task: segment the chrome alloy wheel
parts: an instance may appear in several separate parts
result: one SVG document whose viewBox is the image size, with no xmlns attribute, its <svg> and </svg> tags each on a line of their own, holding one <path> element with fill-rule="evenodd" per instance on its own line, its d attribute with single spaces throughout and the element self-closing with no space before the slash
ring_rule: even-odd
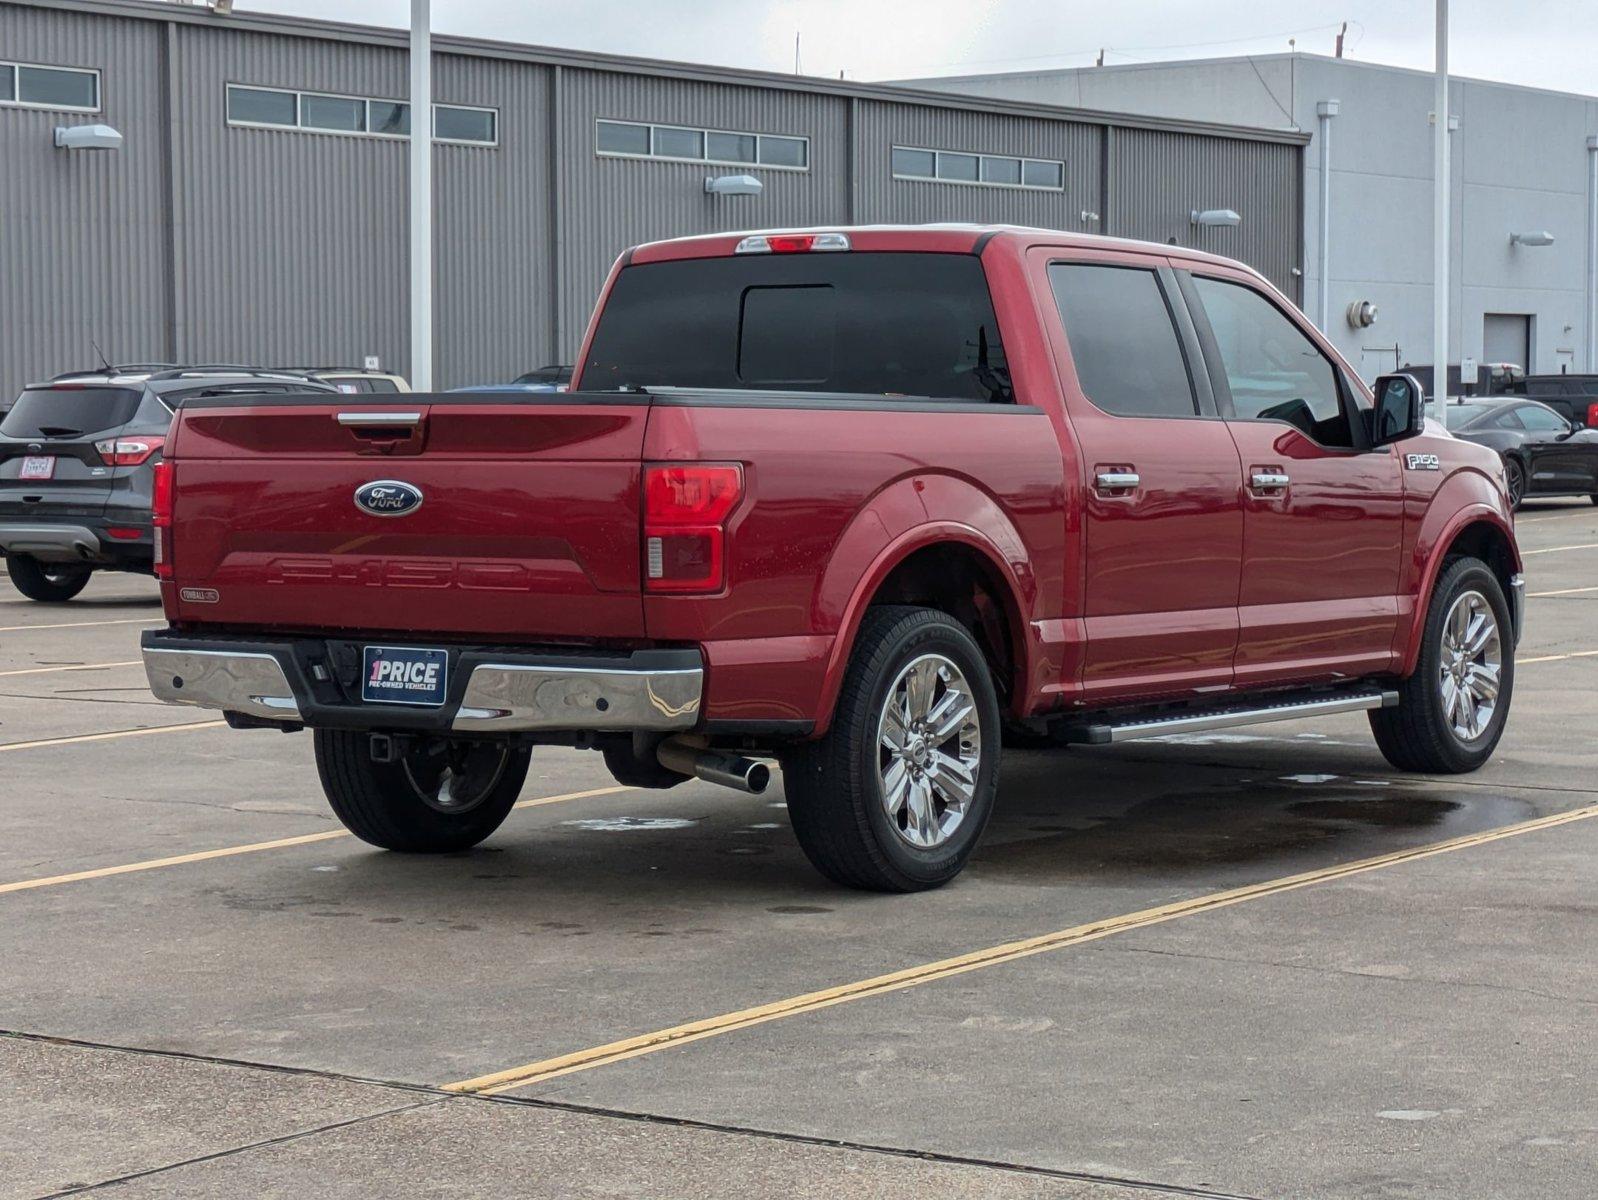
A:
<svg viewBox="0 0 1598 1200">
<path fill-rule="evenodd" d="M 888 690 L 878 725 L 880 794 L 890 824 L 905 843 L 917 849 L 937 848 L 949 840 L 964 820 L 975 795 L 980 768 L 982 747 L 980 718 L 969 683 L 958 666 L 940 654 L 929 654 L 916 658 L 903 669 Z"/>
<path fill-rule="evenodd" d="M 418 798 L 431 809 L 446 814 L 461 814 L 473 810 L 487 799 L 501 779 L 510 760 L 510 746 L 489 743 L 437 742 L 407 754 L 403 761 L 405 773 Z"/>
<path fill-rule="evenodd" d="M 1469 743 L 1486 733 L 1496 710 L 1503 664 L 1502 642 L 1498 622 L 1488 601 L 1481 593 L 1473 590 L 1460 595 L 1452 605 L 1443 624 L 1439 663 L 1439 682 L 1444 716 L 1456 738 Z"/>
</svg>

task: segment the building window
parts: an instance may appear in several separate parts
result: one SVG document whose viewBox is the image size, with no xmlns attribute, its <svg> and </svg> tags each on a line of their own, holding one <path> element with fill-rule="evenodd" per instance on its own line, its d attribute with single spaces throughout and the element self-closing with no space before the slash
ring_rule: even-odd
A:
<svg viewBox="0 0 1598 1200">
<path fill-rule="evenodd" d="M 19 107 L 88 112 L 97 112 L 101 109 L 100 76 L 98 70 L 66 68 L 13 62 L 0 62 L 0 104 Z"/>
<path fill-rule="evenodd" d="M 238 126 L 295 129 L 304 131 L 388 138 L 406 138 L 410 133 L 409 104 L 401 101 L 263 88 L 229 84 L 226 93 L 227 123 Z M 495 109 L 443 104 L 434 104 L 434 138 L 441 142 L 487 146 L 498 145 L 498 113 Z"/>
<path fill-rule="evenodd" d="M 809 164 L 809 139 L 805 137 L 763 134 L 601 119 L 596 122 L 596 151 L 603 156 L 652 158 L 676 161 L 807 171 Z"/>
<path fill-rule="evenodd" d="M 1064 191 L 1064 163 L 1060 161 L 893 146 L 891 153 L 891 169 L 893 177 L 900 180 L 927 181 L 1029 189 Z"/>
</svg>

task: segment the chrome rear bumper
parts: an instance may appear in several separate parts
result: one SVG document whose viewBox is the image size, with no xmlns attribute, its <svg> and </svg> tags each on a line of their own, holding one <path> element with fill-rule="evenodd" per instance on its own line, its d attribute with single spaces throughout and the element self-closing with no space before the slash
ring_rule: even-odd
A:
<svg viewBox="0 0 1598 1200">
<path fill-rule="evenodd" d="M 359 673 L 339 668 L 335 646 L 359 645 L 311 639 L 271 642 L 219 637 L 194 637 L 162 629 L 143 635 L 143 657 L 151 692 L 162 701 L 224 711 L 282 724 L 353 729 L 410 729 L 484 734 L 534 732 L 683 732 L 699 722 L 704 680 L 703 662 L 697 650 L 657 650 L 615 654 L 501 654 L 483 650 L 451 649 L 449 699 L 437 707 L 366 703 L 360 699 Z"/>
</svg>

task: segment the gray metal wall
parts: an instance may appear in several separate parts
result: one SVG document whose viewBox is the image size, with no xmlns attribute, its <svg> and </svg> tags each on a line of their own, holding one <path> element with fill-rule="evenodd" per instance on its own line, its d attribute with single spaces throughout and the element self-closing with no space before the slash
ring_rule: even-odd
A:
<svg viewBox="0 0 1598 1200">
<path fill-rule="evenodd" d="M 92 339 L 112 355 L 161 355 L 167 348 L 163 111 L 161 80 L 162 25 L 144 20 L 85 19 L 79 15 L 0 4 L 0 58 L 101 69 L 103 116 L 0 108 L 0 384 L 12 397 L 23 384 L 73 366 L 93 364 Z M 120 153 L 62 152 L 52 145 L 56 125 L 103 120 L 123 131 L 127 141 Z"/>
<path fill-rule="evenodd" d="M 1143 129 L 1115 129 L 1112 134 L 1108 231 L 1120 236 L 1180 244 L 1242 260 L 1260 271 L 1290 298 L 1300 301 L 1302 276 L 1292 274 L 1302 261 L 1302 176 L 1299 147 L 1268 142 L 1191 136 Z M 1194 227 L 1190 216 L 1193 209 L 1233 209 L 1243 218 L 1237 227 Z"/>
<path fill-rule="evenodd" d="M 1242 230 L 1214 232 L 1198 244 L 1251 261 L 1294 295 L 1301 147 L 1296 143 L 1127 126 L 1111 116 L 1055 110 L 1004 111 L 1003 103 L 898 98 L 892 89 L 436 39 L 435 99 L 499 110 L 498 147 L 436 146 L 435 378 L 440 387 L 504 379 L 543 362 L 572 360 L 603 276 L 620 250 L 643 241 L 720 230 L 846 223 L 948 221 L 1002 222 L 1190 242 L 1189 207 L 1231 206 L 1248 215 Z M 0 390 L 92 360 L 91 335 L 116 359 L 168 358 L 266 363 L 355 363 L 367 354 L 402 372 L 408 368 L 406 143 L 365 137 L 227 126 L 226 83 L 396 98 L 407 92 L 404 46 L 394 33 L 250 15 L 221 22 L 181 7 L 106 0 L 0 3 L 0 57 L 102 69 L 104 117 L 0 109 L 0 360 Z M 809 137 L 809 170 L 750 169 L 765 185 L 761 197 L 709 197 L 703 179 L 739 169 L 597 155 L 594 122 L 603 118 Z M 892 179 L 893 144 L 1059 159 L 1067 165 L 1063 193 Z M 121 152 L 62 152 L 50 143 L 54 125 L 102 119 L 128 139 Z"/>
</svg>

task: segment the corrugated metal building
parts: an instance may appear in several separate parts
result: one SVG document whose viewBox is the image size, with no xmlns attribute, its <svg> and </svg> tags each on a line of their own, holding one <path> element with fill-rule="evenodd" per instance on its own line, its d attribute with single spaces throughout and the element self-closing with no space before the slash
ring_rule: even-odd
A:
<svg viewBox="0 0 1598 1200">
<path fill-rule="evenodd" d="M 1194 244 L 1249 261 L 1298 299 L 1302 266 L 1303 135 L 438 36 L 435 45 L 436 384 L 503 380 L 543 362 L 570 361 L 605 271 L 620 249 L 645 240 L 717 230 L 850 223 L 946 221 L 1008 222 Z M 357 363 L 368 354 L 403 372 L 408 361 L 405 39 L 394 31 L 125 0 L 5 0 L 0 6 L 0 296 L 0 391 L 94 359 L 93 341 L 115 360 Z M 57 149 L 57 126 L 109 123 L 126 139 L 118 151 Z M 762 180 L 761 196 L 707 196 L 707 176 L 748 173 Z M 1247 216 L 1236 228 L 1195 228 L 1192 209 L 1231 208 Z"/>
</svg>

